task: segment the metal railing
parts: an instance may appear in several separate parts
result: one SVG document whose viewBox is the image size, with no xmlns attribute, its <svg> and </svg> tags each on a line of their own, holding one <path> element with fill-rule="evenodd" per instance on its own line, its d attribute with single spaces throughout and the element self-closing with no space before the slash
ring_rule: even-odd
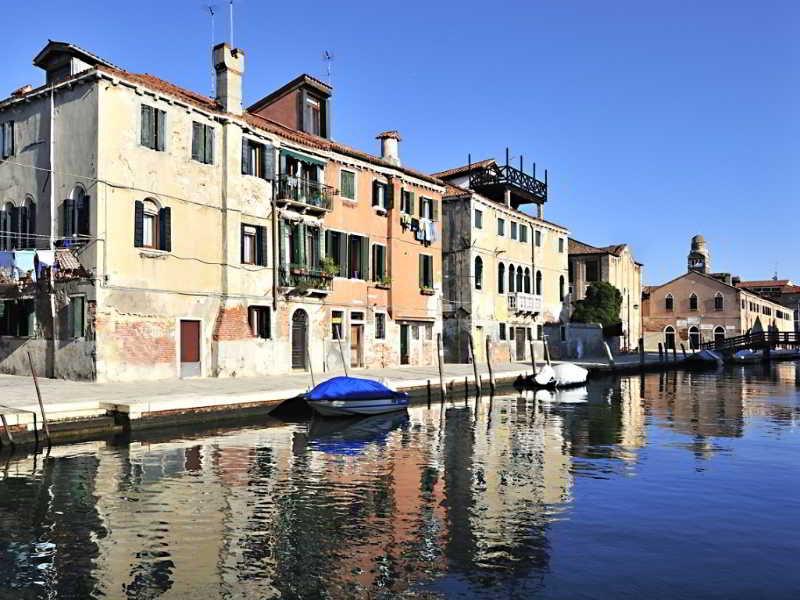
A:
<svg viewBox="0 0 800 600">
<path fill-rule="evenodd" d="M 332 277 L 323 270 L 318 267 L 314 267 L 303 264 L 293 264 L 281 267 L 280 272 L 280 279 L 282 287 L 301 288 L 309 290 L 330 290 L 332 286 Z"/>
<path fill-rule="evenodd" d="M 477 171 L 471 175 L 469 184 L 471 188 L 477 189 L 483 186 L 487 186 L 500 184 L 507 185 L 512 185 L 521 189 L 527 192 L 541 201 L 547 201 L 547 183 L 540 180 L 509 165 L 496 165 L 496 164 Z"/>
<path fill-rule="evenodd" d="M 541 312 L 542 308 L 542 296 L 528 293 L 518 292 L 507 293 L 508 309 L 517 312 L 527 312 L 532 313 L 537 312 Z"/>
<path fill-rule="evenodd" d="M 800 345 L 800 333 L 796 332 L 763 331 L 743 335 L 705 342 L 700 345 L 700 349 L 718 350 L 761 349 L 768 347 L 785 346 L 796 346 Z"/>
<path fill-rule="evenodd" d="M 332 199 L 336 192 L 335 188 L 318 182 L 281 173 L 276 180 L 276 201 L 287 201 L 322 210 L 330 210 L 332 206 Z"/>
</svg>

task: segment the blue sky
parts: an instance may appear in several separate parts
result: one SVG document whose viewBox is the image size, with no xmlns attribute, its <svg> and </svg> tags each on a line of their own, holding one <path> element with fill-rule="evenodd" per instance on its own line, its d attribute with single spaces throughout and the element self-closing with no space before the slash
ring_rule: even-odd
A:
<svg viewBox="0 0 800 600">
<path fill-rule="evenodd" d="M 402 133 L 401 157 L 408 166 L 430 172 L 465 163 L 467 155 L 502 158 L 506 147 L 549 171 L 551 190 L 544 217 L 569 227 L 574 237 L 597 245 L 628 242 L 644 265 L 647 283 L 664 282 L 683 271 L 691 235 L 704 233 L 712 252 L 713 268 L 752 278 L 770 277 L 777 265 L 779 275 L 800 281 L 800 2 L 722 2 L 560 1 L 544 2 L 277 2 L 236 0 L 234 43 L 246 50 L 245 97 L 250 103 L 302 72 L 324 76 L 323 50 L 334 52 L 334 138 L 377 153 L 376 132 L 397 128 Z M 85 0 L 70 3 L 29 0 L 5 5 L 7 21 L 15 25 L 6 35 L 0 93 L 4 95 L 23 84 L 43 81 L 30 62 L 48 38 L 72 41 L 131 71 L 149 72 L 197 91 L 210 92 L 210 23 L 202 1 L 186 0 L 119 2 Z M 227 38 L 227 0 L 214 0 L 218 5 L 217 42 Z"/>
</svg>

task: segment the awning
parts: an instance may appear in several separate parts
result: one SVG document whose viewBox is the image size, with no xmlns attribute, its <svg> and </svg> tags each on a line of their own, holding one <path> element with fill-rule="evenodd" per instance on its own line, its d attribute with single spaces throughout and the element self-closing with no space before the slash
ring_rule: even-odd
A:
<svg viewBox="0 0 800 600">
<path fill-rule="evenodd" d="M 325 166 L 326 162 L 317 158 L 314 158 L 304 154 L 291 150 L 282 147 L 281 152 L 282 156 L 289 156 L 304 163 L 318 166 L 323 167 Z"/>
</svg>

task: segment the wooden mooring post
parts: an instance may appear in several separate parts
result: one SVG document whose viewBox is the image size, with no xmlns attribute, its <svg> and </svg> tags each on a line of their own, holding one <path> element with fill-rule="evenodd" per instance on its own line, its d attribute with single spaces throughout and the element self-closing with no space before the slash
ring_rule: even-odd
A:
<svg viewBox="0 0 800 600">
<path fill-rule="evenodd" d="M 663 362 L 664 360 L 664 351 L 663 346 L 661 342 L 658 343 L 659 362 Z"/>
<path fill-rule="evenodd" d="M 639 341 L 639 347 L 640 363 L 640 367 L 643 369 L 645 365 L 645 357 L 644 342 L 644 338 L 640 336 Z"/>
<path fill-rule="evenodd" d="M 496 389 L 494 376 L 491 361 L 490 344 L 490 340 L 487 335 L 485 343 L 487 365 L 489 374 L 489 381 L 491 394 L 494 395 Z"/>
<path fill-rule="evenodd" d="M 677 348 L 675 344 L 673 343 L 672 349 L 673 357 L 673 361 L 676 362 L 677 362 Z"/>
<path fill-rule="evenodd" d="M 687 357 L 686 349 L 684 344 L 682 343 L 680 344 L 681 348 L 684 361 Z"/>
<path fill-rule="evenodd" d="M 43 405 L 43 403 L 37 377 L 30 353 L 31 352 L 27 352 L 31 371 L 40 409 L 42 419 L 42 423 L 48 446 L 48 450 L 51 446 L 51 440 L 48 423 Z"/>
<path fill-rule="evenodd" d="M 471 332 L 468 337 L 469 345 L 470 357 L 473 367 L 475 382 L 476 389 L 476 393 L 479 397 L 481 394 L 481 387 L 479 378 L 478 373 L 477 363 L 474 350 L 474 341 Z"/>
<path fill-rule="evenodd" d="M 440 332 L 437 336 L 437 358 L 439 375 L 441 400 L 443 401 L 446 395 L 446 391 L 443 376 L 443 353 L 441 340 L 441 336 Z"/>
</svg>

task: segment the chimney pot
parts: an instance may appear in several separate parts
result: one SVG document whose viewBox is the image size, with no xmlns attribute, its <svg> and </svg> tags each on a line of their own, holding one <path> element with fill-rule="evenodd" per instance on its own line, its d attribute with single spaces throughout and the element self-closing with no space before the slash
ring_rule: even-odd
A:
<svg viewBox="0 0 800 600">
<path fill-rule="evenodd" d="M 216 99 L 222 106 L 225 111 L 240 116 L 243 112 L 242 99 L 242 78 L 244 70 L 244 50 L 236 48 L 232 50 L 226 42 L 213 47 L 212 55 L 213 63 L 216 74 Z"/>
<path fill-rule="evenodd" d="M 395 130 L 390 130 L 380 133 L 375 137 L 381 141 L 381 158 L 386 161 L 394 165 L 400 166 L 401 162 L 399 156 L 399 143 L 401 139 L 399 132 Z"/>
</svg>

